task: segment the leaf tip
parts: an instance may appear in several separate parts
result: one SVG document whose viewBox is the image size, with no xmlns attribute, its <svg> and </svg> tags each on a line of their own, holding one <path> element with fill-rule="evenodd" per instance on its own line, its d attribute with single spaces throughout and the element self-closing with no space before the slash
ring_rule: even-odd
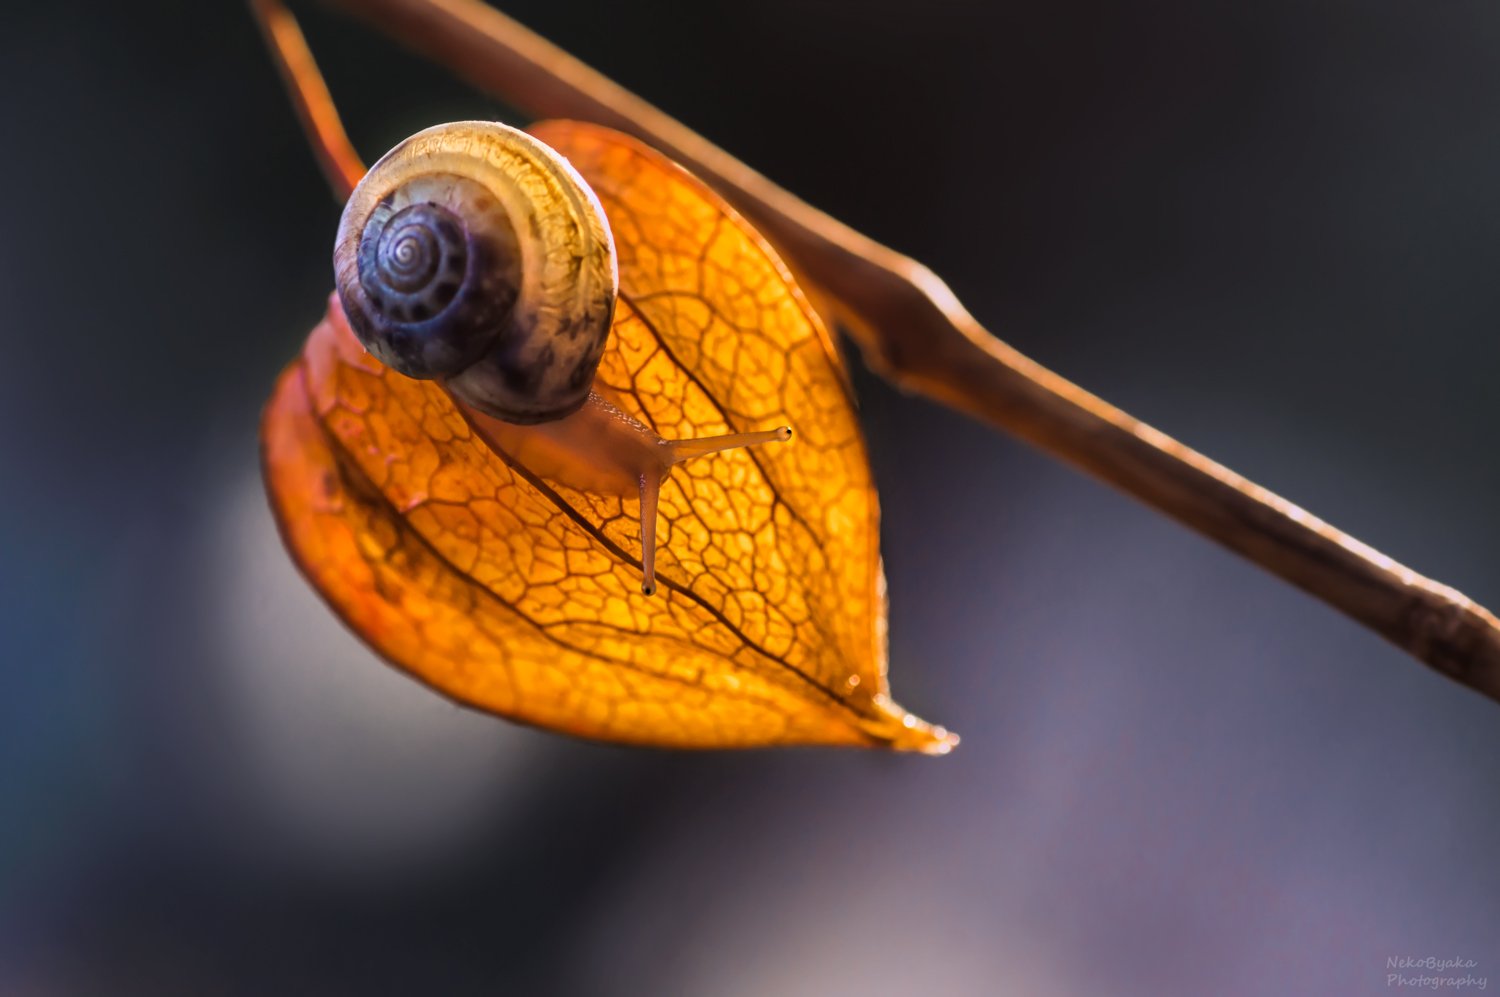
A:
<svg viewBox="0 0 1500 997">
<path fill-rule="evenodd" d="M 909 751 L 934 756 L 941 756 L 950 753 L 960 742 L 960 736 L 939 725 L 931 725 L 908 713 L 903 719 L 903 727 L 910 736 L 904 738 L 899 737 L 892 740 L 891 745 L 894 750 Z"/>
<path fill-rule="evenodd" d="M 960 737 L 943 726 L 930 724 L 891 701 L 887 695 L 876 696 L 875 702 L 884 715 L 878 721 L 865 727 L 866 733 L 891 750 L 938 756 L 949 754 L 960 742 Z"/>
</svg>

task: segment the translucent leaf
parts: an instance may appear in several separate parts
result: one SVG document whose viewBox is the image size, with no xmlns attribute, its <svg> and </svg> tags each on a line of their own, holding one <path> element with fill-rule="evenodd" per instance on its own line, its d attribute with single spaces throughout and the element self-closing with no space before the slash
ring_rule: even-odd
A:
<svg viewBox="0 0 1500 997">
<path fill-rule="evenodd" d="M 826 332 L 769 246 L 700 182 L 633 140 L 594 126 L 552 121 L 532 130 L 571 161 L 600 196 L 618 245 L 621 298 L 594 390 L 667 438 L 699 437 L 790 424 L 797 434 L 790 444 L 705 457 L 677 468 L 662 488 L 657 556 L 658 594 L 642 595 L 637 500 L 578 491 L 540 477 L 514 455 L 486 447 L 442 387 L 391 372 L 362 352 L 332 297 L 328 314 L 277 384 L 262 426 L 266 482 L 284 539 L 303 572 L 351 628 L 387 659 L 458 701 L 520 721 L 586 737 L 676 747 L 737 747 L 776 744 L 865 745 L 942 753 L 957 740 L 894 706 L 887 693 L 885 589 L 878 548 L 878 504 L 845 375 Z"/>
</svg>

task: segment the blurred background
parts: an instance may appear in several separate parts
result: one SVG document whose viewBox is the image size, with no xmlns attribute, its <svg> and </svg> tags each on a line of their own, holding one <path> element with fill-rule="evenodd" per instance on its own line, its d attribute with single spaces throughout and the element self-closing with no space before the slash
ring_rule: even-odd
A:
<svg viewBox="0 0 1500 997">
<path fill-rule="evenodd" d="M 461 710 L 378 662 L 325 611 L 278 546 L 258 479 L 255 424 L 273 378 L 322 312 L 338 208 L 324 187 L 246 10 L 237 2 L 13 7 L 0 34 L 1 180 L 9 191 L 0 239 L 0 994 L 272 994 L 1154 995 L 1387 993 L 1388 957 L 1462 958 L 1500 986 L 1500 706 L 1449 683 L 1306 596 L 1068 468 L 859 372 L 857 380 L 884 511 L 895 695 L 965 739 L 947 759 L 811 750 L 684 755 L 581 743 Z M 1500 7 L 1486 0 L 1214 3 L 764 0 L 754 5 L 513 0 L 508 11 L 839 218 L 934 267 L 988 327 L 1068 377 L 1425 573 L 1499 607 L 1500 372 Z M 299 6 L 356 141 L 369 157 L 431 122 L 511 114 L 349 20 Z"/>
</svg>

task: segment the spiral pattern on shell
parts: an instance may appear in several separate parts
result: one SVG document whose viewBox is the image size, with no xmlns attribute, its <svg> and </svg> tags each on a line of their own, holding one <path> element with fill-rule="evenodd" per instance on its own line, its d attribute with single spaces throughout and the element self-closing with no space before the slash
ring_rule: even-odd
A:
<svg viewBox="0 0 1500 997">
<path fill-rule="evenodd" d="M 384 220 L 372 217 L 363 234 L 359 270 L 361 282 L 372 301 L 389 302 L 385 310 L 398 319 L 424 321 L 441 312 L 456 296 L 467 265 L 468 250 L 461 219 L 437 204 L 415 204 Z"/>
<path fill-rule="evenodd" d="M 392 369 L 415 378 L 441 378 L 456 397 L 488 414 L 520 424 L 550 420 L 571 413 L 585 401 L 607 337 L 616 294 L 615 257 L 607 223 L 593 192 L 559 155 L 526 134 L 497 123 L 462 122 L 425 130 L 397 146 L 366 173 L 345 207 L 333 256 L 338 292 L 351 327 L 370 353 Z"/>
</svg>

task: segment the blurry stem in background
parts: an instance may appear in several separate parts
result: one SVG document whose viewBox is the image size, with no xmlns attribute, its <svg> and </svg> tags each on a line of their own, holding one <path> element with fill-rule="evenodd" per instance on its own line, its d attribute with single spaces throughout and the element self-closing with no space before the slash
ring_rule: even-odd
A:
<svg viewBox="0 0 1500 997">
<path fill-rule="evenodd" d="M 277 0 L 250 0 L 253 11 L 315 153 L 340 205 L 347 201 L 366 169 L 348 138 L 331 97 L 298 25 L 287 9 Z"/>
<path fill-rule="evenodd" d="M 869 365 L 893 384 L 1015 434 L 1196 530 L 1337 608 L 1454 680 L 1500 701 L 1500 621 L 1457 591 L 1427 579 L 1115 408 L 1023 356 L 985 331 L 934 273 L 806 204 L 665 114 L 479 0 L 330 0 L 499 98 L 535 116 L 573 118 L 613 127 L 644 140 L 709 182 L 778 246 L 810 286 L 816 303 L 857 340 Z"/>
</svg>

